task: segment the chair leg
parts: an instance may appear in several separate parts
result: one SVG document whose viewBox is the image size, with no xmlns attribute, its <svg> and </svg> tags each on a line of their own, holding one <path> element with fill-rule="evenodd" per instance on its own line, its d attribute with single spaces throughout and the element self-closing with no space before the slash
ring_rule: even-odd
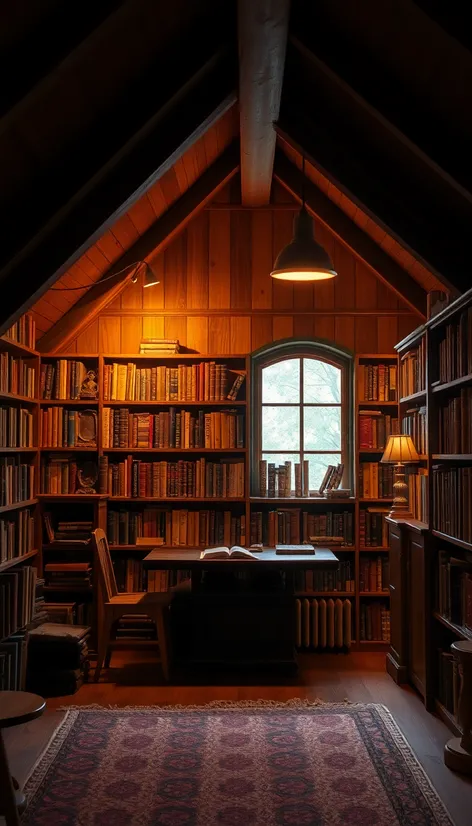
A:
<svg viewBox="0 0 472 826">
<path fill-rule="evenodd" d="M 113 622 L 113 615 L 105 609 L 105 613 L 99 635 L 98 648 L 97 662 L 94 675 L 94 682 L 98 682 L 110 642 L 111 631 Z"/>
<path fill-rule="evenodd" d="M 161 607 L 157 610 L 156 621 L 158 636 L 158 642 L 160 651 L 161 661 L 163 671 L 165 680 L 169 681 L 170 674 L 169 663 L 169 647 L 168 626 L 167 617 L 164 616 L 164 611 L 168 610 Z"/>
<path fill-rule="evenodd" d="M 114 622 L 110 630 L 110 637 L 108 645 L 104 662 L 104 666 L 107 670 L 110 666 L 112 653 L 112 649 L 111 640 L 116 640 L 116 622 Z"/>
</svg>

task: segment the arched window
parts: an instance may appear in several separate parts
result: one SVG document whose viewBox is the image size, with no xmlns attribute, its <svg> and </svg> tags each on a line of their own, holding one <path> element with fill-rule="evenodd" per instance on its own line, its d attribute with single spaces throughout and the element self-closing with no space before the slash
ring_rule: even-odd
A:
<svg viewBox="0 0 472 826">
<path fill-rule="evenodd" d="M 259 488 L 259 460 L 263 459 L 277 467 L 287 461 L 292 463 L 291 489 L 295 493 L 294 464 L 309 460 L 309 493 L 317 492 L 328 465 L 344 464 L 342 487 L 352 487 L 352 357 L 346 352 L 324 342 L 287 340 L 264 348 L 253 355 L 252 384 L 252 447 L 253 491 L 256 495 Z"/>
</svg>

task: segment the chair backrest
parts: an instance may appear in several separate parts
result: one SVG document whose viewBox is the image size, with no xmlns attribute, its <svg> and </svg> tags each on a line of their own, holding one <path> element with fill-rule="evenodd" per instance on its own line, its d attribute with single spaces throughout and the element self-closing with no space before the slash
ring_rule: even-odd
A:
<svg viewBox="0 0 472 826">
<path fill-rule="evenodd" d="M 114 571 L 106 535 L 102 529 L 98 528 L 92 534 L 94 546 L 95 556 L 98 562 L 99 568 L 99 576 L 103 588 L 106 601 L 110 601 L 112 597 L 117 596 L 118 592 Z"/>
</svg>

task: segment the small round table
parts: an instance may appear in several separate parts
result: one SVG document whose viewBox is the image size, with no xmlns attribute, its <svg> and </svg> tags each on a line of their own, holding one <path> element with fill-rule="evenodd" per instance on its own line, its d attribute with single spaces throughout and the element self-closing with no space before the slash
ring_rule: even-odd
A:
<svg viewBox="0 0 472 826">
<path fill-rule="evenodd" d="M 0 691 L 0 799 L 1 803 L 0 814 L 4 815 L 7 826 L 20 826 L 18 807 L 24 805 L 24 797 L 17 784 L 10 773 L 2 731 L 4 729 L 28 722 L 42 715 L 46 705 L 45 700 L 37 695 L 21 691 Z"/>
</svg>

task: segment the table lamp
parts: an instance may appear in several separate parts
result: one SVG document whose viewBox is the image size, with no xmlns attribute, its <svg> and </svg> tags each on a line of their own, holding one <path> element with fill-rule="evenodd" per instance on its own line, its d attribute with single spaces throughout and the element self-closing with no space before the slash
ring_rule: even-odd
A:
<svg viewBox="0 0 472 826">
<path fill-rule="evenodd" d="M 411 436 L 403 434 L 398 434 L 394 435 L 390 435 L 383 455 L 381 461 L 383 463 L 392 463 L 395 465 L 394 472 L 394 483 L 393 485 L 394 497 L 391 510 L 388 516 L 398 518 L 410 518 L 413 516 L 409 508 L 408 501 L 408 486 L 405 481 L 404 464 L 419 461 L 419 457 L 413 442 Z"/>
</svg>

